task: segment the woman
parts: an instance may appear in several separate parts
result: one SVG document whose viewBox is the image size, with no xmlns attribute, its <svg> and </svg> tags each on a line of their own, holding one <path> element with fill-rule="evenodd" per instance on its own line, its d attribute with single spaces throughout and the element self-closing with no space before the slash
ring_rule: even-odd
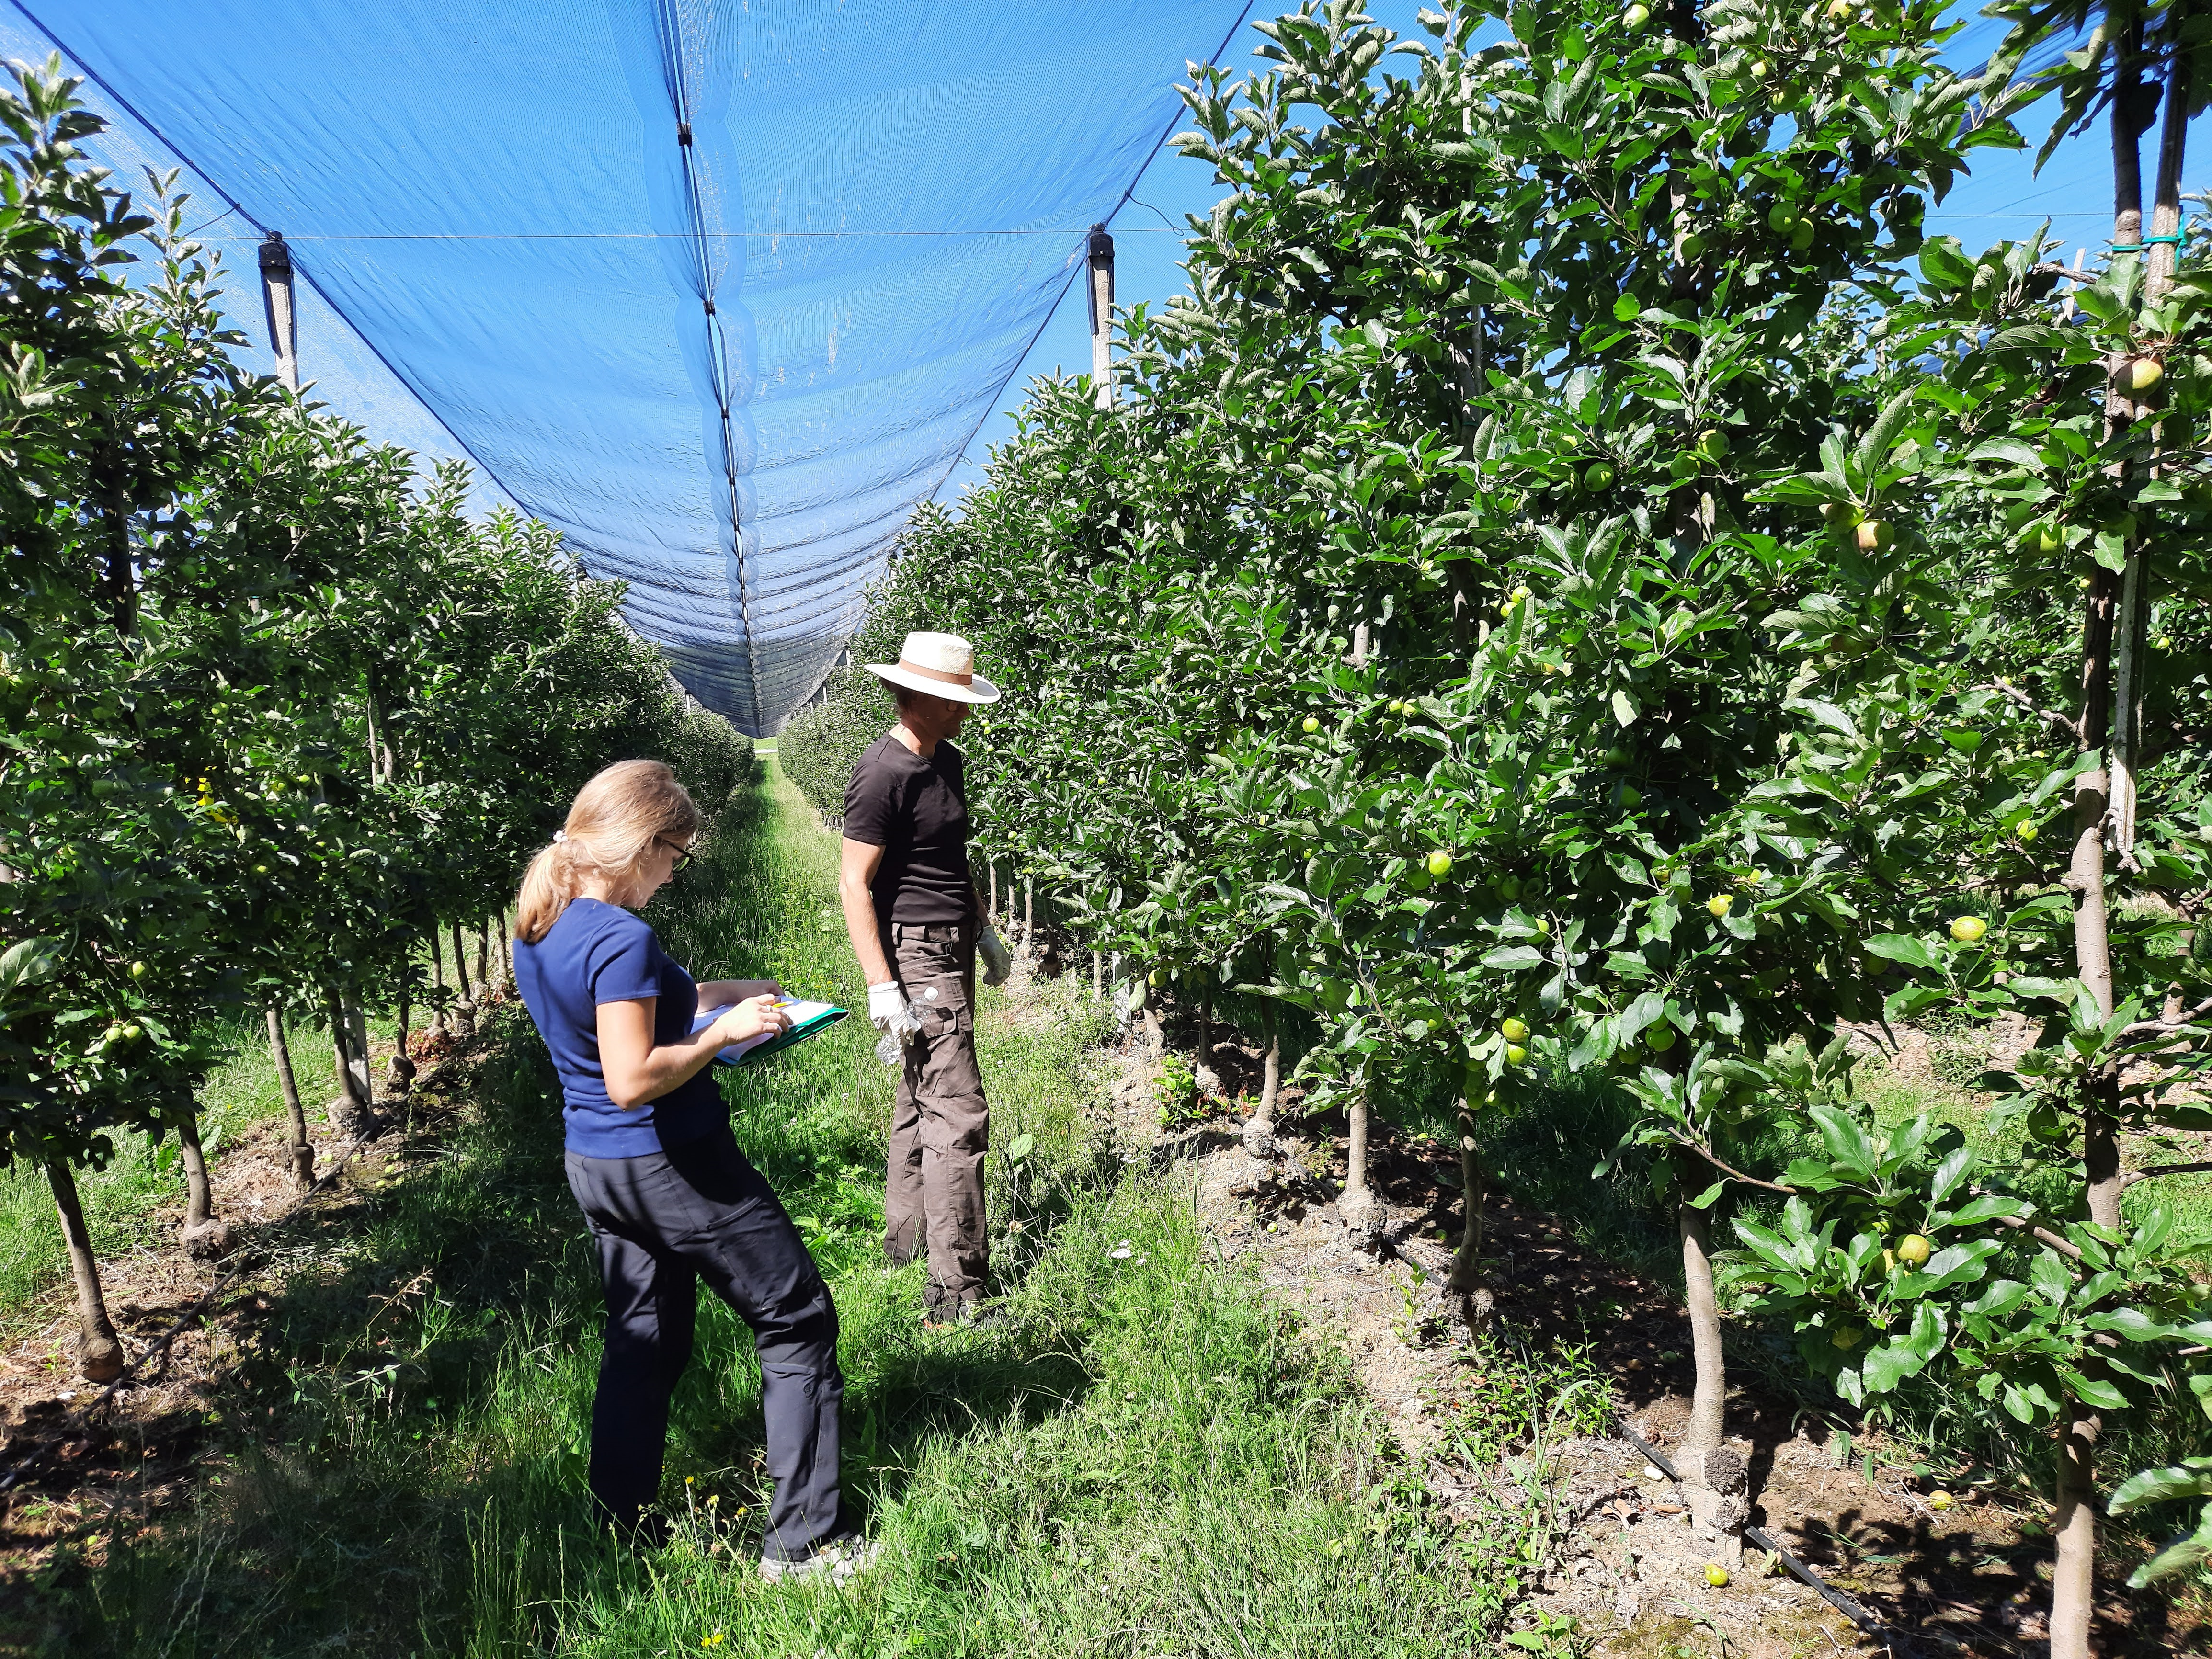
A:
<svg viewBox="0 0 2212 1659">
<path fill-rule="evenodd" d="M 604 1515 L 625 1535 L 659 1535 L 665 1525 L 643 1512 L 659 1494 L 671 1395 L 690 1357 L 700 1278 L 751 1326 L 760 1360 L 771 1498 L 762 1570 L 771 1579 L 826 1571 L 841 1577 L 860 1563 L 860 1544 L 840 1505 L 838 1322 L 830 1294 L 779 1200 L 735 1144 L 722 1099 L 706 1068 L 723 1047 L 786 1027 L 774 981 L 712 981 L 700 985 L 663 952 L 651 927 L 634 915 L 687 860 L 700 813 L 665 763 L 632 760 L 607 768 L 584 786 L 553 842 L 533 858 L 520 888 L 514 968 L 523 999 L 553 1058 L 564 1099 L 567 1176 L 594 1238 L 608 1316 L 592 1418 L 589 1486 Z M 695 1034 L 690 1029 L 701 1002 L 724 1011 Z"/>
</svg>

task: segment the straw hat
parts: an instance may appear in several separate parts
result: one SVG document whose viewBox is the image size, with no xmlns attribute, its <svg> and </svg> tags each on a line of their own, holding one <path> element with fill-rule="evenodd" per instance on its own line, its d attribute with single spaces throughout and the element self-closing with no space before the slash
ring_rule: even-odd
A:
<svg viewBox="0 0 2212 1659">
<path fill-rule="evenodd" d="M 897 665 L 866 664 L 865 668 L 889 684 L 971 705 L 995 702 L 1000 696 L 998 687 L 974 672 L 974 648 L 968 641 L 950 634 L 913 631 L 905 637 Z"/>
</svg>

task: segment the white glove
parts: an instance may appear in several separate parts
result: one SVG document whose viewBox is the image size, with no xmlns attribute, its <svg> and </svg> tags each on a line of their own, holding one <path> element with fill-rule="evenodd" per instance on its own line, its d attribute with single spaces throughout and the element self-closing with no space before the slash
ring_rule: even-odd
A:
<svg viewBox="0 0 2212 1659">
<path fill-rule="evenodd" d="M 1011 973 L 1012 964 L 1011 954 L 992 925 L 986 923 L 978 937 L 976 949 L 984 968 L 982 981 L 987 985 L 995 987 L 1004 983 Z"/>
<path fill-rule="evenodd" d="M 884 1036 L 902 1042 L 922 1030 L 922 1024 L 899 983 L 895 981 L 868 987 L 870 1020 Z"/>
</svg>

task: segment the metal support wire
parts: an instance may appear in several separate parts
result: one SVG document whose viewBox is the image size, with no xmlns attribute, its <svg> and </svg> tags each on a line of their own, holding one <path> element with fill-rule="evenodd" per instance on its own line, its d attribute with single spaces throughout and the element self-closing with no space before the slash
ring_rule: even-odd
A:
<svg viewBox="0 0 2212 1659">
<path fill-rule="evenodd" d="M 750 698 L 750 727 L 757 732 L 764 730 L 758 656 L 753 627 L 750 586 L 744 555 L 738 450 L 732 402 L 727 339 L 717 313 L 708 228 L 696 167 L 690 94 L 684 74 L 681 21 L 672 0 L 655 0 L 656 40 L 661 52 L 663 72 L 677 125 L 676 137 L 684 182 L 686 214 L 703 308 L 708 360 L 719 419 L 737 597 Z"/>
</svg>

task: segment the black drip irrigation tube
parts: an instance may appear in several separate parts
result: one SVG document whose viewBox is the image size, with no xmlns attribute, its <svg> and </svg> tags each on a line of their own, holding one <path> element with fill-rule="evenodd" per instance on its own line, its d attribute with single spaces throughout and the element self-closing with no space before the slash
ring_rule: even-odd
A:
<svg viewBox="0 0 2212 1659">
<path fill-rule="evenodd" d="M 1956 1652 L 1971 1652 L 1967 1644 L 1941 1632 L 1907 1632 L 1889 1626 L 1854 1598 L 1832 1586 L 1780 1541 L 1762 1528 L 1747 1524 L 1741 1529 L 1744 1539 L 1779 1559 L 1791 1573 L 1850 1620 L 1857 1629 L 1893 1648 L 1901 1644 L 1908 1652 L 1916 1635 Z M 1682 1480 L 1670 1461 L 1630 1429 L 1625 1420 L 1616 1418 L 1616 1431 L 1677 1486 Z M 2016 1654 L 2020 1650 L 1992 1633 L 1989 1637 Z"/>
</svg>

